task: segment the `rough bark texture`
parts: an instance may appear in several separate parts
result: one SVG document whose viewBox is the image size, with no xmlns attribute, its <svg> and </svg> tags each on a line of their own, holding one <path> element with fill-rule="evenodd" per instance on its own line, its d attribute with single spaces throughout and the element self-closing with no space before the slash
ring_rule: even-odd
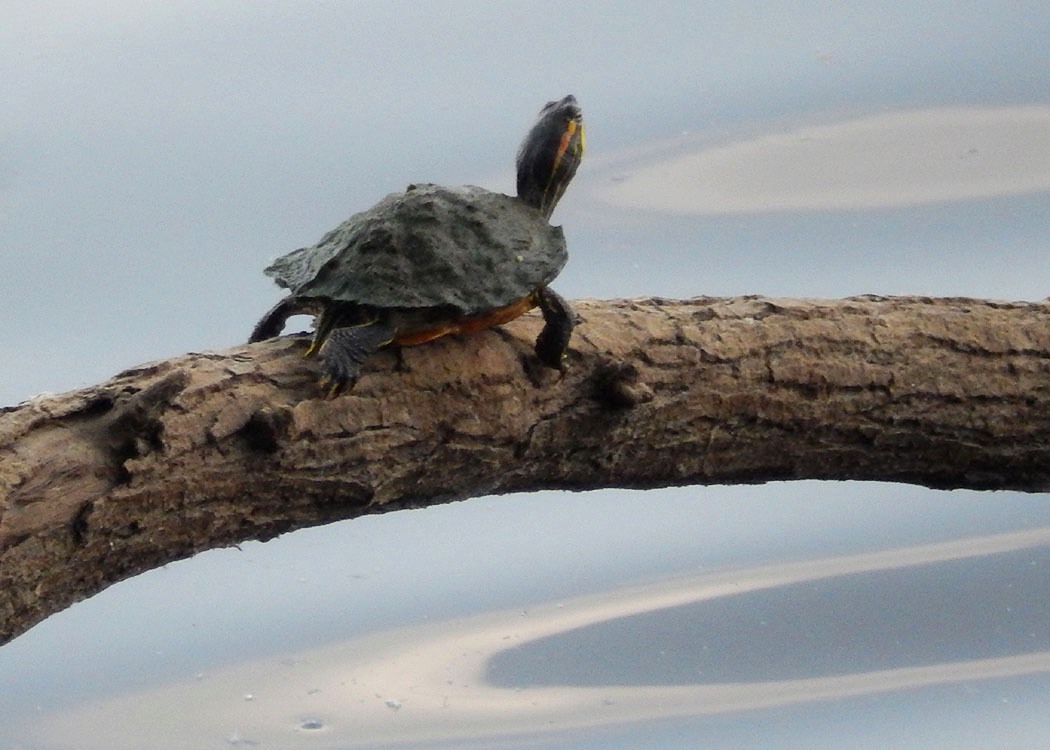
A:
<svg viewBox="0 0 1050 750">
<path fill-rule="evenodd" d="M 375 355 L 352 392 L 331 401 L 319 399 L 315 361 L 302 360 L 303 336 L 143 365 L 85 390 L 40 398 L 0 411 L 0 639 L 7 640 L 46 616 L 122 578 L 202 550 L 354 516 L 493 493 L 551 488 L 649 487 L 794 479 L 890 480 L 936 487 L 1008 488 L 1043 492 L 1050 484 L 1050 305 L 953 299 L 863 297 L 838 301 L 734 299 L 588 301 L 575 303 L 581 316 L 565 376 L 532 366 L 531 345 L 541 321 L 531 314 L 503 329 Z"/>
</svg>

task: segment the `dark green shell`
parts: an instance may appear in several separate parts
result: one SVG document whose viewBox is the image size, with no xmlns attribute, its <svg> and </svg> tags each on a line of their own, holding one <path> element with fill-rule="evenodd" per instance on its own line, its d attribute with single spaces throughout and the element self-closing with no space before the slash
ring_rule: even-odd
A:
<svg viewBox="0 0 1050 750">
<path fill-rule="evenodd" d="M 353 303 L 382 309 L 447 308 L 469 315 L 503 307 L 552 282 L 567 261 L 567 250 L 561 227 L 552 227 L 538 211 L 517 198 L 471 186 L 452 188 L 422 183 L 386 197 L 369 210 L 356 214 L 323 237 L 315 246 L 297 250 L 275 260 L 265 271 L 281 286 L 290 290 L 294 298 Z"/>
</svg>

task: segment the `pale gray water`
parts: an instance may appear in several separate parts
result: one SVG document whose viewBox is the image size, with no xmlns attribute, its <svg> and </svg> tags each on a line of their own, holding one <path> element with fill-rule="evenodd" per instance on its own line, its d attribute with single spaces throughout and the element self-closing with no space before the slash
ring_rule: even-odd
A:
<svg viewBox="0 0 1050 750">
<path fill-rule="evenodd" d="M 640 166 L 636 148 L 672 154 L 684 132 L 701 144 L 718 144 L 890 110 L 1050 104 L 1050 12 L 1044 4 L 840 4 L 654 3 L 458 3 L 451 7 L 376 3 L 193 3 L 153 6 L 113 1 L 77 8 L 15 2 L 0 33 L 0 294 L 6 303 L 0 403 L 90 383 L 146 359 L 239 343 L 278 293 L 260 271 L 273 256 L 309 242 L 349 214 L 413 180 L 472 182 L 509 191 L 513 149 L 539 104 L 572 91 L 588 118 L 588 156 L 555 219 L 565 225 L 573 257 L 556 286 L 569 297 L 751 293 L 818 296 L 918 293 L 1035 299 L 1049 295 L 1047 192 L 880 210 L 681 216 L 613 208 L 600 202 L 600 189 Z M 157 716 L 134 714 L 118 696 L 203 679 L 229 665 L 268 659 L 365 634 L 594 593 L 615 599 L 622 585 L 718 569 L 821 558 L 1049 525 L 1050 505 L 1040 496 L 933 492 L 887 485 L 797 483 L 744 488 L 700 488 L 488 499 L 355 521 L 207 554 L 128 581 L 45 622 L 0 650 L 0 745 L 30 748 L 114 747 L 109 740 L 48 733 L 64 711 L 104 697 L 125 740 L 156 726 Z M 684 668 L 712 671 L 722 681 L 840 672 L 1046 649 L 1045 547 L 1021 552 L 789 586 L 617 620 L 561 635 L 561 650 L 633 654 L 635 661 L 572 659 L 549 671 L 514 663 L 507 651 L 490 664 L 496 683 L 640 684 L 685 682 Z M 1045 735 L 1046 672 L 723 714 L 562 731 L 541 725 L 521 736 L 521 747 L 1019 747 Z M 802 635 L 819 635 L 821 601 L 830 613 L 862 613 L 864 628 L 842 633 L 833 657 Z M 659 653 L 687 653 L 705 638 L 722 652 L 716 662 L 661 670 Z M 301 735 L 257 735 L 260 746 L 300 746 Z M 231 726 L 211 738 L 220 749 L 253 727 Z M 191 712 L 161 733 L 175 740 L 198 721 Z M 904 630 L 904 648 L 887 654 L 872 646 Z M 485 736 L 460 739 L 459 747 L 512 746 Z M 772 632 L 759 626 L 769 611 L 783 627 Z M 354 735 L 332 731 L 328 740 L 349 745 Z M 289 693 L 290 712 L 308 702 Z M 955 605 L 955 627 L 940 627 Z M 335 727 L 353 716 L 323 716 Z M 233 696 L 257 689 L 231 683 Z"/>
</svg>

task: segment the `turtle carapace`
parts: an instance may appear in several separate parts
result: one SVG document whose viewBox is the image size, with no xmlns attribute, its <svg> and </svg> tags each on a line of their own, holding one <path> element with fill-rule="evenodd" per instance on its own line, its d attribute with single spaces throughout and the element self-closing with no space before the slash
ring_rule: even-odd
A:
<svg viewBox="0 0 1050 750">
<path fill-rule="evenodd" d="M 275 260 L 265 272 L 291 293 L 259 320 L 248 341 L 255 342 L 279 335 L 289 316 L 305 313 L 315 315 L 315 333 L 308 354 L 320 353 L 325 386 L 333 396 L 355 380 L 365 359 L 383 345 L 416 345 L 451 333 L 467 333 L 503 324 L 538 306 L 546 323 L 536 342 L 536 355 L 544 365 L 561 369 L 575 317 L 567 302 L 547 287 L 568 260 L 562 228 L 549 225 L 548 219 L 577 168 L 585 145 L 581 111 L 572 95 L 546 105 L 521 145 L 517 159 L 518 198 L 471 186 L 453 188 L 427 184 L 412 185 L 404 192 L 389 195 L 373 207 L 349 218 L 311 247 L 296 250 Z"/>
</svg>

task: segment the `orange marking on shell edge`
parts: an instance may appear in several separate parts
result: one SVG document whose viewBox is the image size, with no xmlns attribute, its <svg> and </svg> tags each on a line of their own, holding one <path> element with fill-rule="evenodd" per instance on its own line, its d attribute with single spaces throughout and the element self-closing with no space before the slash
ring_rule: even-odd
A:
<svg viewBox="0 0 1050 750">
<path fill-rule="evenodd" d="M 405 332 L 394 337 L 393 343 L 402 346 L 411 346 L 421 344 L 447 335 L 459 333 L 471 333 L 509 322 L 519 317 L 526 312 L 536 306 L 535 298 L 531 295 L 514 302 L 507 306 L 473 316 L 443 322 L 434 326 Z"/>
</svg>

